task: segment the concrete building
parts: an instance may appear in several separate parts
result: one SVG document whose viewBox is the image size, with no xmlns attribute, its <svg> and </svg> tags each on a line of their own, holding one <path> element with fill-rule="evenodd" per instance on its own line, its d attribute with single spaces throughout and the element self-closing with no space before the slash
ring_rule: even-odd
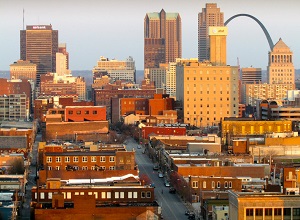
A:
<svg viewBox="0 0 300 220">
<path fill-rule="evenodd" d="M 147 13 L 144 19 L 144 69 L 151 68 L 158 68 L 160 63 L 164 63 L 175 62 L 176 58 L 181 58 L 182 54 L 182 43 L 181 18 L 179 13 L 166 13 L 163 8 L 160 12 Z"/>
<path fill-rule="evenodd" d="M 262 81 L 262 72 L 261 68 L 247 67 L 249 68 L 242 68 L 241 71 L 241 80 L 243 84 L 250 84 L 261 83 Z"/>
<path fill-rule="evenodd" d="M 176 62 L 170 62 L 168 66 L 168 68 L 166 72 L 166 94 L 169 94 L 171 98 L 176 98 Z"/>
<path fill-rule="evenodd" d="M 51 25 L 27 25 L 25 30 L 20 31 L 20 60 L 30 61 L 35 64 L 37 64 L 37 72 L 36 83 L 38 87 L 40 80 L 40 75 L 49 72 L 56 72 L 56 54 L 58 51 L 58 30 L 53 30 Z"/>
<path fill-rule="evenodd" d="M 159 67 L 161 68 L 150 68 L 149 71 L 149 77 L 151 82 L 154 82 L 156 88 L 159 88 L 166 89 L 166 75 L 167 69 L 163 67 Z"/>
<path fill-rule="evenodd" d="M 29 61 L 18 60 L 18 61 L 10 65 L 10 78 L 11 80 L 15 79 L 19 79 L 32 80 L 35 82 L 36 80 L 37 68 L 37 64 L 35 64 Z"/>
<path fill-rule="evenodd" d="M 108 75 L 109 77 L 115 81 L 119 80 L 128 81 L 135 83 L 136 81 L 136 73 L 135 62 L 131 56 L 130 56 L 124 61 L 114 60 L 116 59 L 109 60 L 109 59 L 102 56 L 101 56 L 99 60 L 97 62 L 97 66 L 94 67 L 92 71 L 94 76 L 94 77 L 100 74 L 101 75 L 100 79 L 103 75 Z"/>
<path fill-rule="evenodd" d="M 66 47 L 66 43 L 59 43 L 58 50 L 58 52 L 64 55 L 65 55 L 66 62 L 65 65 L 64 69 L 65 68 L 67 70 L 69 70 L 69 53 L 67 51 Z M 56 71 L 57 73 L 57 68 Z"/>
<path fill-rule="evenodd" d="M 202 13 L 201 11 L 198 15 L 198 60 L 201 61 L 210 60 L 210 51 L 209 32 L 209 27 L 216 26 L 224 26 L 224 16 L 223 12 L 220 11 L 220 8 L 218 8 L 216 3 L 207 3 L 205 8 L 202 8 Z"/>
<path fill-rule="evenodd" d="M 253 193 L 239 192 L 228 190 L 229 198 L 229 220 L 242 220 L 275 219 L 299 219 L 300 215 L 300 196 L 290 195 L 286 195 L 279 193 Z"/>
<path fill-rule="evenodd" d="M 26 94 L 10 94 L 12 95 L 8 95 L 0 96 L 0 120 L 29 120 L 31 111 L 30 106 L 30 101 L 29 103 L 30 98 L 27 97 Z"/>
</svg>

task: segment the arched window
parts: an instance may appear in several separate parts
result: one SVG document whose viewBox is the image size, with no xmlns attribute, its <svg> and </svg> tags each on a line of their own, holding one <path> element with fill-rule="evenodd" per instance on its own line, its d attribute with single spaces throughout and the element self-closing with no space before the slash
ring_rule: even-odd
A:
<svg viewBox="0 0 300 220">
<path fill-rule="evenodd" d="M 229 188 L 232 188 L 232 183 L 233 182 L 229 181 Z"/>
<path fill-rule="evenodd" d="M 212 188 L 215 188 L 215 183 L 216 182 L 212 181 Z"/>
<path fill-rule="evenodd" d="M 217 183 L 217 188 L 220 188 L 221 185 L 219 180 Z"/>
<path fill-rule="evenodd" d="M 227 188 L 228 188 L 228 182 L 226 180 L 224 183 L 224 187 Z"/>
<path fill-rule="evenodd" d="M 206 189 L 206 181 L 203 181 L 203 185 L 202 183 L 204 189 L 205 187 Z"/>
</svg>

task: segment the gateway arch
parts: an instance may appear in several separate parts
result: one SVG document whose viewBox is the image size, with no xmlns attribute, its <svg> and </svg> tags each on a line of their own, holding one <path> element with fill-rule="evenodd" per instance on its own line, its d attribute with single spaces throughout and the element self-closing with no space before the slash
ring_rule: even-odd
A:
<svg viewBox="0 0 300 220">
<path fill-rule="evenodd" d="M 224 24 L 224 26 L 227 26 L 228 23 L 235 18 L 240 17 L 247 17 L 251 18 L 257 22 L 260 26 L 264 33 L 266 37 L 270 47 L 271 52 L 274 46 L 274 44 L 270 36 L 270 35 L 264 25 L 255 17 L 251 15 L 247 14 L 237 14 L 233 16 L 228 19 Z"/>
</svg>

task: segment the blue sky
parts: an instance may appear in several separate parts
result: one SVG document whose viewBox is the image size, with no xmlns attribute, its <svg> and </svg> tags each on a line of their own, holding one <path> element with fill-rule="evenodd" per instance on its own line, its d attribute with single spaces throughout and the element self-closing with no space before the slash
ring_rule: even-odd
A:
<svg viewBox="0 0 300 220">
<path fill-rule="evenodd" d="M 9 70 L 9 65 L 19 59 L 19 32 L 23 26 L 22 11 L 25 10 L 25 25 L 40 24 L 52 24 L 53 28 L 59 31 L 59 42 L 67 44 L 67 49 L 70 54 L 70 70 L 91 70 L 101 56 L 123 60 L 130 56 L 134 58 L 138 70 L 143 69 L 143 43 L 144 17 L 147 12 L 159 12 L 162 8 L 167 12 L 178 12 L 182 20 L 182 49 L 184 58 L 190 58 L 197 57 L 197 24 L 198 14 L 207 3 L 217 3 L 224 13 L 225 20 L 236 14 L 245 13 L 253 15 L 263 23 L 269 32 L 275 44 L 281 37 L 294 53 L 294 68 L 300 68 L 300 15 L 299 11 L 300 0 L 217 0 L 213 1 L 191 0 L 114 0 L 107 1 L 99 0 L 87 0 L 83 1 L 69 0 L 0 0 L 0 70 Z M 229 23 L 229 34 L 227 38 L 227 64 L 232 65 L 237 65 L 237 56 L 241 67 L 259 67 L 265 70 L 268 63 L 268 53 L 270 49 L 263 32 L 255 21 L 246 17 L 239 17 Z"/>
</svg>

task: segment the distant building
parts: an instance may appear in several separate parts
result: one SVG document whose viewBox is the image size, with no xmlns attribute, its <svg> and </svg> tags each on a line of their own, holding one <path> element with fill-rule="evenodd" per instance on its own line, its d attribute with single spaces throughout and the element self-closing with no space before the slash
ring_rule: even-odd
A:
<svg viewBox="0 0 300 220">
<path fill-rule="evenodd" d="M 109 59 L 102 56 L 101 56 L 99 60 L 98 59 L 97 64 L 92 70 L 94 78 L 101 78 L 101 77 L 106 75 L 110 77 L 111 79 L 115 81 L 119 80 L 128 81 L 135 83 L 136 81 L 136 71 L 135 62 L 131 56 L 129 57 L 124 61 L 114 60 L 116 59 L 109 60 Z"/>
<path fill-rule="evenodd" d="M 32 63 L 29 61 L 18 60 L 18 61 L 10 65 L 10 79 L 18 79 L 33 80 L 34 82 L 36 81 L 37 69 L 37 64 Z"/>
<path fill-rule="evenodd" d="M 58 51 L 58 30 L 53 30 L 51 25 L 27 25 L 25 30 L 20 31 L 20 60 L 30 61 L 37 65 L 37 72 L 36 83 L 38 87 L 40 80 L 40 75 L 49 72 L 56 72 L 56 54 Z"/>
<path fill-rule="evenodd" d="M 223 12 L 220 11 L 220 8 L 218 8 L 216 3 L 206 3 L 206 7 L 201 9 L 203 10 L 198 15 L 198 58 L 199 62 L 201 61 L 210 60 L 210 51 L 209 32 L 209 27 L 216 26 L 224 26 L 224 16 Z"/>
<path fill-rule="evenodd" d="M 247 68 L 242 68 L 241 70 L 242 78 L 241 80 L 243 84 L 250 84 L 261 83 L 262 81 L 262 73 L 261 68 L 256 68 L 251 67 Z"/>
<path fill-rule="evenodd" d="M 10 95 L 0 96 L 0 120 L 29 120 L 31 111 L 30 106 L 30 101 L 29 103 L 30 98 L 25 95 L 27 94 L 12 94 Z"/>
<path fill-rule="evenodd" d="M 144 69 L 151 68 L 158 68 L 160 63 L 164 63 L 175 62 L 176 58 L 181 58 L 182 54 L 182 41 L 181 18 L 178 13 L 166 13 L 163 8 L 160 12 L 147 13 L 144 19 Z"/>
</svg>

